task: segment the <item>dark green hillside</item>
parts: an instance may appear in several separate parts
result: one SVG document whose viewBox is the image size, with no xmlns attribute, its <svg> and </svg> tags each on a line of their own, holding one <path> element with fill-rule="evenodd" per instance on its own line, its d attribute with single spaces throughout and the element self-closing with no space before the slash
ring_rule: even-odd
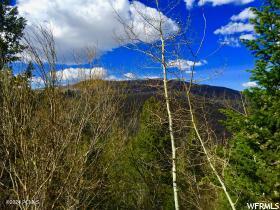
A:
<svg viewBox="0 0 280 210">
<path fill-rule="evenodd" d="M 194 98 L 193 98 L 198 119 L 203 121 L 207 120 L 207 122 L 216 135 L 216 140 L 214 142 L 225 143 L 225 138 L 228 137 L 228 133 L 221 124 L 220 121 L 225 119 L 223 114 L 220 111 L 220 109 L 230 107 L 234 109 L 241 110 L 240 97 L 240 92 L 229 88 L 206 85 L 196 85 L 198 84 L 192 86 L 191 92 Z M 123 110 L 122 113 L 125 119 L 129 119 L 135 112 L 139 114 L 141 112 L 143 105 L 147 99 L 154 96 L 155 97 L 164 104 L 162 79 L 150 79 L 148 80 L 138 80 L 116 81 L 85 81 L 74 85 L 68 88 L 68 94 L 79 92 L 81 88 L 90 87 L 94 89 L 94 91 L 98 91 L 98 86 L 102 84 L 102 86 L 108 86 L 113 89 L 115 94 L 119 94 L 123 96 L 124 100 Z M 169 90 L 171 91 L 174 115 L 178 115 L 178 118 L 184 118 L 186 113 L 181 113 L 177 111 L 183 109 L 187 112 L 188 107 L 185 95 L 185 86 L 189 84 L 176 80 L 169 80 Z M 138 123 L 136 123 L 136 129 L 138 127 Z"/>
</svg>

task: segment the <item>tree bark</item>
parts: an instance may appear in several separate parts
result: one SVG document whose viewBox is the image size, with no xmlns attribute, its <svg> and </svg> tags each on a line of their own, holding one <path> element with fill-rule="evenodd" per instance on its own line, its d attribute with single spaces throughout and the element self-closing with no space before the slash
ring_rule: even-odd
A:
<svg viewBox="0 0 280 210">
<path fill-rule="evenodd" d="M 199 140 L 202 147 L 203 151 L 206 156 L 208 162 L 212 170 L 219 182 L 229 202 L 232 209 L 232 210 L 236 210 L 236 209 L 232 200 L 229 194 L 223 181 L 218 173 L 215 168 L 211 161 L 211 159 L 205 146 L 201 136 L 197 127 L 197 125 L 195 121 L 194 110 L 193 111 L 190 95 L 190 89 L 192 84 L 191 82 L 189 90 L 187 90 L 187 97 L 189 108 L 190 113 L 191 117 L 191 121 L 197 137 Z"/>
<path fill-rule="evenodd" d="M 176 161 L 176 149 L 174 137 L 173 125 L 173 121 L 172 114 L 170 108 L 170 102 L 167 85 L 167 68 L 165 58 L 165 44 L 164 39 L 162 33 L 161 35 L 161 56 L 163 75 L 164 93 L 165 97 L 167 113 L 168 114 L 169 128 L 171 142 L 172 152 L 172 175 L 173 183 L 174 201 L 175 209 L 178 210 L 179 210 L 178 194 L 177 181 Z"/>
</svg>

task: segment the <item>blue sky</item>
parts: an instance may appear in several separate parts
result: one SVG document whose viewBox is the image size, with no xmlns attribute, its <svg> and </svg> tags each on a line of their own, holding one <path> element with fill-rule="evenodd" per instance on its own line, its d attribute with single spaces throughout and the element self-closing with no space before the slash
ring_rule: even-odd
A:
<svg viewBox="0 0 280 210">
<path fill-rule="evenodd" d="M 192 8 L 187 8 L 186 2 L 182 0 L 180 4 L 170 13 L 166 14 L 164 9 L 162 13 L 175 22 L 184 22 L 190 14 L 191 22 L 190 30 L 187 34 L 188 38 L 194 39 L 193 48 L 196 49 L 198 41 L 202 38 L 203 26 L 202 11 L 204 11 L 207 20 L 206 37 L 198 59 L 203 64 L 197 66 L 195 70 L 195 77 L 203 80 L 199 83 L 228 87 L 234 89 L 241 90 L 245 88 L 244 83 L 248 82 L 250 74 L 246 71 L 253 68 L 254 64 L 254 60 L 249 51 L 239 41 L 239 36 L 253 37 L 254 33 L 249 26 L 248 20 L 242 15 L 236 16 L 249 7 L 259 7 L 262 1 L 252 0 L 207 0 L 203 6 L 198 6 L 198 1 L 194 1 Z M 72 4 L 72 9 L 70 5 L 65 6 L 59 3 L 54 7 L 46 0 L 42 0 L 39 5 L 37 0 L 18 0 L 17 3 L 21 14 L 31 21 L 38 18 L 37 23 L 46 19 L 50 20 L 55 29 L 56 25 L 68 25 L 66 29 L 57 32 L 57 42 L 62 44 L 66 49 L 70 49 L 66 44 L 76 42 L 78 43 L 72 47 L 77 48 L 78 44 L 82 43 L 86 41 L 91 42 L 92 40 L 97 41 L 93 44 L 100 43 L 97 47 L 101 49 L 99 58 L 94 64 L 105 69 L 110 77 L 120 79 L 128 75 L 139 78 L 148 77 L 161 77 L 161 71 L 158 65 L 154 64 L 142 54 L 129 50 L 110 41 L 102 40 L 99 35 L 104 33 L 104 36 L 110 37 L 110 33 L 109 29 L 103 29 L 102 10 L 98 16 L 100 8 L 108 12 L 104 26 L 111 24 L 109 10 L 106 10 L 105 5 L 99 0 L 90 0 L 88 5 L 84 5 L 77 0 L 61 0 Z M 88 18 L 95 17 L 94 22 L 88 21 L 92 26 L 91 32 L 88 25 L 83 28 L 80 26 L 73 26 L 73 22 L 81 16 L 79 12 L 84 11 L 88 12 L 88 7 L 92 7 L 90 11 L 96 15 L 89 13 Z M 124 0 L 117 0 L 120 11 L 124 11 L 129 3 Z M 75 34 L 80 33 L 79 38 L 85 40 L 72 40 L 69 31 L 76 29 Z M 88 68 L 88 65 L 68 65 L 64 64 L 59 66 L 59 68 L 80 67 Z M 187 51 L 180 55 L 180 59 L 189 60 L 193 60 Z M 139 0 L 146 7 L 153 8 L 154 4 L 149 4 L 149 0 Z M 77 16 L 68 16 L 68 10 L 73 12 L 77 11 Z M 228 27 L 220 28 L 232 24 L 240 24 L 235 27 Z M 162 3 L 161 8 L 165 8 L 166 1 L 159 1 Z M 58 8 L 59 12 L 53 12 L 54 8 Z M 217 52 L 210 56 L 217 48 L 220 48 Z M 226 44 L 221 47 L 221 42 L 225 43 L 226 39 Z M 19 64 L 17 64 L 15 69 L 19 69 Z M 64 35 L 64 30 L 69 33 Z M 59 14 L 59 20 L 55 16 Z M 116 23 L 112 20 L 112 25 Z M 97 20 L 100 16 L 100 22 Z M 98 35 L 94 35 L 99 31 Z M 62 38 L 58 37 L 62 34 Z M 52 22 L 52 17 L 55 17 Z M 94 36 L 98 38 L 93 39 Z M 61 39 L 65 37 L 65 40 Z"/>
</svg>

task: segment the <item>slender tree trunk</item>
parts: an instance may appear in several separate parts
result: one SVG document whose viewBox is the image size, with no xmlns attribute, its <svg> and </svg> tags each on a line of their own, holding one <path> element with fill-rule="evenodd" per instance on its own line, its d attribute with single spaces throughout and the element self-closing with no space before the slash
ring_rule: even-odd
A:
<svg viewBox="0 0 280 210">
<path fill-rule="evenodd" d="M 168 91 L 167 84 L 167 68 L 165 58 L 165 44 L 164 39 L 162 34 L 161 37 L 161 57 L 163 74 L 164 92 L 166 104 L 167 111 L 168 115 L 169 125 L 169 129 L 171 142 L 172 152 L 172 173 L 173 183 L 174 199 L 175 209 L 178 210 L 179 210 L 178 193 L 176 173 L 177 173 L 176 168 L 176 149 L 174 137 L 173 125 L 173 121 L 172 114 L 170 108 L 170 104 Z"/>
<path fill-rule="evenodd" d="M 188 91 L 187 89 L 187 97 L 189 108 L 189 112 L 190 110 L 192 124 L 195 131 L 196 135 L 199 140 L 203 150 L 204 154 L 205 154 L 209 164 L 212 170 L 219 182 L 229 202 L 232 209 L 232 210 L 236 210 L 233 202 L 229 194 L 223 181 L 218 173 L 215 168 L 211 161 L 211 159 L 205 146 L 196 124 L 194 114 L 194 109 L 193 111 L 190 95 L 190 91 L 192 83 L 191 82 L 189 89 Z"/>
</svg>

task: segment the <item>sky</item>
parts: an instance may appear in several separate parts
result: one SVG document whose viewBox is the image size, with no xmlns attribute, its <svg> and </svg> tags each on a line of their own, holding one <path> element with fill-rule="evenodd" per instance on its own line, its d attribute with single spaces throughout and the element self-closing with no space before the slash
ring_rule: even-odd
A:
<svg viewBox="0 0 280 210">
<path fill-rule="evenodd" d="M 19 14 L 27 19 L 26 31 L 32 30 L 38 25 L 45 25 L 52 30 L 56 43 L 59 62 L 58 69 L 63 80 L 77 81 L 91 74 L 108 79 L 131 79 L 154 78 L 162 77 L 161 69 L 159 64 L 154 63 L 142 54 L 126 48 L 132 42 L 123 38 L 121 43 L 117 38 L 127 36 L 118 20 L 116 12 L 126 24 L 135 26 L 133 30 L 141 42 L 149 44 L 158 41 L 158 35 L 151 26 L 144 23 L 139 11 L 155 21 L 158 16 L 153 3 L 149 0 L 130 1 L 126 0 L 39 0 L 17 0 L 15 3 L 19 10 Z M 193 50 L 197 49 L 205 31 L 205 38 L 196 63 L 195 72 L 195 78 L 199 83 L 226 87 L 239 90 L 256 85 L 253 81 L 249 82 L 250 75 L 248 71 L 254 67 L 254 59 L 249 50 L 241 43 L 239 39 L 252 39 L 256 37 L 253 26 L 249 22 L 249 18 L 255 18 L 254 14 L 250 11 L 249 7 L 259 7 L 263 0 L 182 0 L 170 13 L 167 6 L 168 0 L 160 0 L 160 6 L 161 14 L 165 21 L 163 27 L 165 34 L 175 34 L 181 23 L 185 24 L 187 20 L 191 20 L 186 35 L 187 39 L 192 41 L 190 45 Z M 169 78 L 175 78 L 182 74 L 188 77 L 190 68 L 194 63 L 193 58 L 188 50 L 184 49 L 180 54 L 180 58 L 168 58 L 169 70 Z M 80 52 L 83 57 L 83 50 L 87 48 L 96 48 L 97 58 L 92 66 L 83 61 L 77 65 L 73 58 L 73 52 Z M 23 64 L 14 64 L 15 69 L 21 69 Z M 39 75 L 35 75 L 34 81 L 40 81 Z M 204 26 L 203 13 L 206 20 L 206 30 Z M 179 65 L 181 70 L 178 70 Z"/>
</svg>

